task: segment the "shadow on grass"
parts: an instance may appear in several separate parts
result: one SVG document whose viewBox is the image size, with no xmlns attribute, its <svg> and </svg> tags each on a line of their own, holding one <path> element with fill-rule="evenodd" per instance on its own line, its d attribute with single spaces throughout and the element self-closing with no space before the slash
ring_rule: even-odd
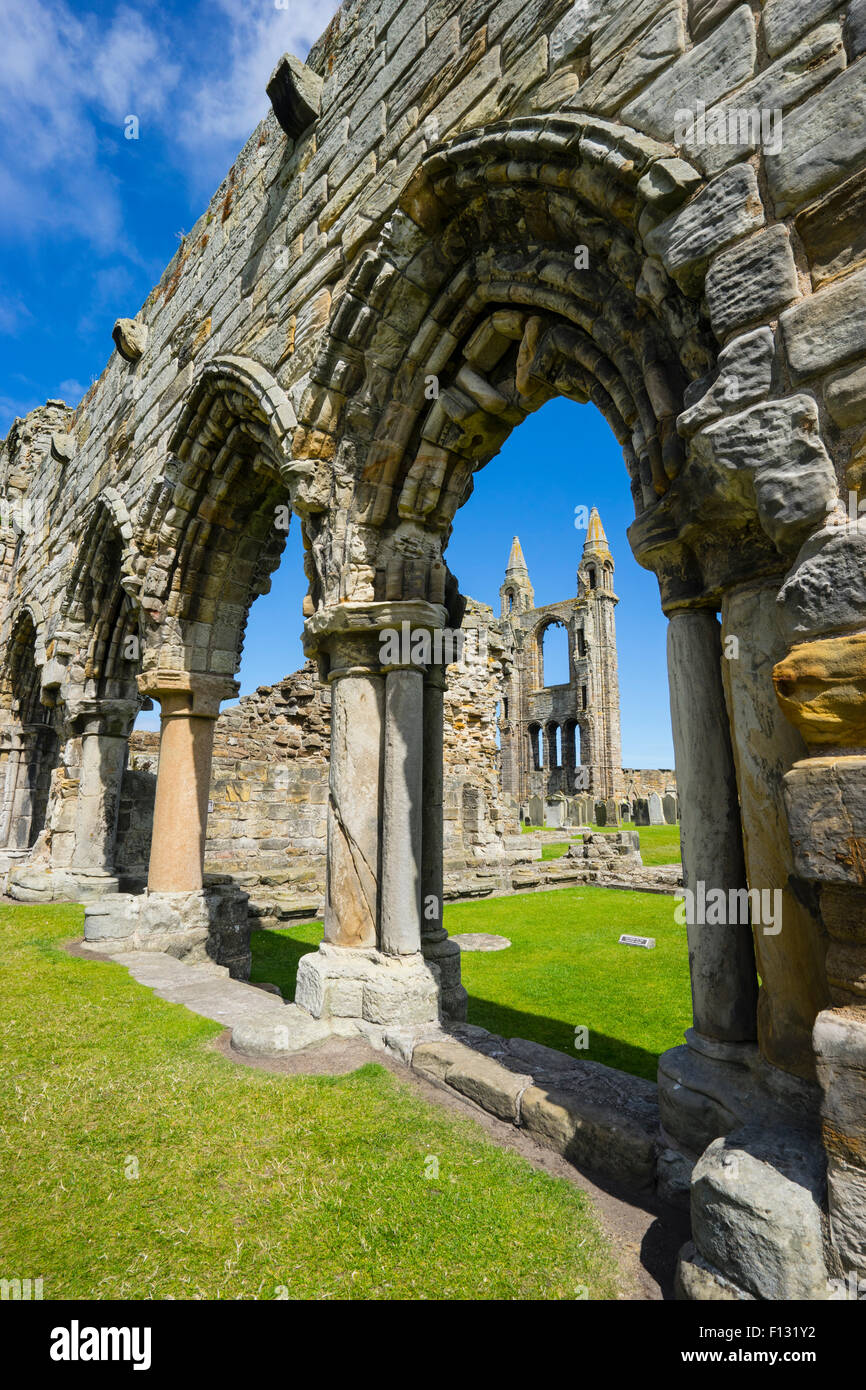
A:
<svg viewBox="0 0 866 1390">
<path fill-rule="evenodd" d="M 298 965 L 303 956 L 317 949 L 318 941 L 313 942 L 278 931 L 263 929 L 252 932 L 251 937 L 252 964 L 250 978 L 252 982 L 267 982 L 277 985 L 286 999 L 290 1000 L 294 998 Z M 304 923 L 305 935 L 318 928 L 321 936 L 321 924 L 310 924 Z"/>
<path fill-rule="evenodd" d="M 596 1031 L 589 1026 L 588 1048 L 575 1049 L 575 1028 L 582 1020 L 577 1020 L 572 1024 L 519 1010 L 469 993 L 468 1022 L 486 1029 L 504 1038 L 521 1038 L 542 1044 L 577 1059 L 594 1061 L 655 1082 L 657 1074 L 658 1054 Z"/>
<path fill-rule="evenodd" d="M 543 1044 L 569 1056 L 595 1061 L 652 1081 L 656 1080 L 658 1054 L 596 1031 L 589 1025 L 589 1047 L 575 1050 L 575 1027 L 585 1021 L 577 1019 L 572 1023 L 527 1012 L 469 994 L 468 1021 L 502 1037 L 510 1038 L 519 1037 Z M 292 934 L 282 931 L 262 930 L 253 932 L 251 939 L 252 953 L 251 981 L 277 984 L 286 999 L 294 999 L 298 964 L 302 956 L 316 949 L 321 932 L 321 923 L 305 923 L 291 930 Z"/>
</svg>

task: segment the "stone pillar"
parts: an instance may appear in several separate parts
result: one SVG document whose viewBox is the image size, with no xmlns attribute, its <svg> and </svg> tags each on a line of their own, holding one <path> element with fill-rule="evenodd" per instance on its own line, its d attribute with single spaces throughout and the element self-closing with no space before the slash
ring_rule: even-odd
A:
<svg viewBox="0 0 866 1390">
<path fill-rule="evenodd" d="M 816 1015 L 829 1003 L 824 963 L 826 945 L 820 918 L 801 879 L 798 892 L 782 779 L 807 752 L 802 736 L 781 712 L 773 684 L 773 669 L 787 651 L 778 616 L 778 582 L 741 586 L 723 596 L 722 615 L 726 653 L 722 669 L 732 729 L 749 889 L 766 894 L 764 902 L 776 920 L 753 922 L 753 937 L 761 986 L 758 998 L 758 1039 L 762 1055 L 776 1067 L 809 1080 L 816 1079 L 812 1035 Z"/>
<path fill-rule="evenodd" d="M 385 692 L 385 728 L 382 821 L 382 866 L 380 912 L 380 947 L 387 955 L 409 955 L 421 949 L 422 800 L 423 792 L 424 700 L 424 670 L 416 666 L 386 667 Z"/>
<path fill-rule="evenodd" d="M 21 739 L 18 731 L 13 730 L 6 735 L 8 739 L 8 749 L 2 796 L 2 819 L 0 819 L 0 848 L 17 848 L 11 842 L 14 813 L 21 753 Z"/>
<path fill-rule="evenodd" d="M 671 1049 L 660 1058 L 658 1076 L 662 1127 L 677 1145 L 696 1155 L 721 1134 L 727 1133 L 750 1119 L 758 1050 L 755 1044 L 757 984 L 750 924 L 713 925 L 696 921 L 686 926 L 695 1026 L 686 1032 L 686 1045 Z M 735 774 L 722 681 L 720 627 L 714 611 L 700 609 L 674 611 L 668 629 L 668 660 L 672 723 L 678 789 L 682 811 L 682 851 L 684 887 L 696 895 L 702 891 L 743 889 L 746 882 Z"/>
<path fill-rule="evenodd" d="M 381 753 L 384 719 L 384 679 L 379 672 L 376 652 L 369 642 L 343 642 L 333 651 L 329 679 L 332 695 L 324 941 L 339 946 L 376 948 L 377 942 Z"/>
<path fill-rule="evenodd" d="M 137 701 L 109 700 L 85 701 L 74 710 L 71 722 L 81 741 L 79 784 L 76 811 L 74 846 L 71 869 L 88 875 L 112 876 L 122 776 L 126 766 L 129 737 L 139 705 Z"/>
<path fill-rule="evenodd" d="M 460 947 L 449 939 L 443 924 L 444 894 L 443 869 L 444 835 L 443 816 L 444 782 L 443 754 L 445 669 L 439 665 L 428 669 L 424 688 L 421 908 L 421 944 L 424 958 L 438 966 L 441 982 L 441 1002 L 443 1014 L 454 1020 L 464 1020 L 467 1012 L 467 994 L 460 981 Z"/>
<path fill-rule="evenodd" d="M 725 890 L 745 888 L 746 878 L 734 764 L 721 673 L 721 629 L 714 613 L 706 609 L 674 612 L 668 628 L 668 661 L 672 724 L 678 789 L 682 811 L 682 853 L 684 887 L 697 893 L 699 884 Z M 751 929 L 747 924 L 723 926 L 693 924 L 688 927 L 689 955 L 695 1029 L 705 1037 L 722 1042 L 743 1042 L 755 1039 L 757 987 Z"/>
<path fill-rule="evenodd" d="M 168 671 L 138 678 L 141 693 L 158 700 L 161 706 L 161 734 L 148 883 L 149 892 L 184 893 L 201 891 L 215 722 L 221 701 L 237 694 L 239 685 L 233 679 L 206 674 Z"/>
<path fill-rule="evenodd" d="M 413 639 L 446 626 L 446 609 L 419 599 L 346 603 L 312 614 L 305 627 L 305 648 L 333 685 L 332 738 L 325 939 L 318 952 L 305 954 L 298 968 L 296 1003 L 317 1018 L 328 1019 L 334 1032 L 362 1032 L 380 1044 L 396 1030 L 438 1023 L 440 1012 L 457 1013 L 465 1002 L 459 983 L 459 958 L 441 926 L 442 867 L 442 685 Z M 422 911 L 422 889 L 438 903 L 435 914 L 425 923 Z"/>
</svg>

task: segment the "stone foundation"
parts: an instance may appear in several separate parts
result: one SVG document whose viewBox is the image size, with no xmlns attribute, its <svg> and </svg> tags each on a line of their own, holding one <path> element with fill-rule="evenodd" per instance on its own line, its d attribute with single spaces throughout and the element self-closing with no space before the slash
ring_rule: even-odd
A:
<svg viewBox="0 0 866 1390">
<path fill-rule="evenodd" d="M 211 961 L 227 967 L 235 979 L 248 980 L 250 969 L 249 929 L 247 915 L 248 896 L 231 883 L 206 885 L 202 890 L 184 893 L 146 891 L 136 895 L 120 893 L 85 907 L 84 940 L 108 951 L 136 951 L 163 952 L 189 962 Z"/>
</svg>

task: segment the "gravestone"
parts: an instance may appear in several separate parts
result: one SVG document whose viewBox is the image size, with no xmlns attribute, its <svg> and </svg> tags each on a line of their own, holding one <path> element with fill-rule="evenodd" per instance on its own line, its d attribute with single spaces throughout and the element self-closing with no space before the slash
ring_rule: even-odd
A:
<svg viewBox="0 0 866 1390">
<path fill-rule="evenodd" d="M 530 797 L 528 805 L 528 811 L 531 825 L 540 827 L 543 823 L 543 818 L 544 810 L 542 800 L 538 795 Z"/>
<path fill-rule="evenodd" d="M 567 805 L 564 797 L 557 797 L 546 800 L 544 826 L 558 828 L 565 824 L 567 813 Z"/>
<path fill-rule="evenodd" d="M 665 823 L 661 797 L 653 791 L 648 798 L 648 813 L 650 825 L 661 825 Z"/>
<path fill-rule="evenodd" d="M 633 816 L 633 821 L 636 826 L 648 826 L 650 823 L 649 808 L 647 799 L 643 798 L 637 798 L 634 803 Z"/>
<path fill-rule="evenodd" d="M 608 825 L 606 804 L 602 801 L 595 802 L 593 815 L 594 823 L 600 826 L 604 826 Z"/>
<path fill-rule="evenodd" d="M 619 805 L 615 800 L 611 799 L 604 803 L 605 808 L 606 824 L 619 826 L 622 822 L 622 819 Z"/>
<path fill-rule="evenodd" d="M 668 792 L 663 798 L 662 803 L 664 818 L 667 824 L 674 825 L 677 823 L 678 815 L 678 800 L 675 794 Z"/>
</svg>

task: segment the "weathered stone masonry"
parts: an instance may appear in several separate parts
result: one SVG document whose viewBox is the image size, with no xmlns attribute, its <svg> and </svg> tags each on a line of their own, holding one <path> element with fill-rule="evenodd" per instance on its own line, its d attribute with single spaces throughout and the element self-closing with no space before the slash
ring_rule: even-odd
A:
<svg viewBox="0 0 866 1390">
<path fill-rule="evenodd" d="M 283 64 L 271 89 L 274 105 L 137 316 L 116 326 L 117 353 L 74 413 L 53 402 L 13 425 L 3 451 L 3 825 L 19 854 L 46 822 L 21 882 L 88 898 L 87 935 L 143 947 L 215 952 L 244 970 L 245 907 L 237 890 L 201 888 L 214 724 L 222 701 L 233 697 L 247 612 L 279 560 L 284 537 L 274 513 L 288 505 L 303 530 L 307 579 L 306 647 L 332 691 L 325 944 L 302 962 L 297 1003 L 319 1018 L 380 1037 L 460 1010 L 459 958 L 442 931 L 442 671 L 379 664 L 379 632 L 404 622 L 427 629 L 460 622 L 457 584 L 444 565 L 450 529 L 479 469 L 527 414 L 556 392 L 599 406 L 621 444 L 637 513 L 629 538 L 638 560 L 656 573 L 668 622 L 672 712 L 687 884 L 780 889 L 785 923 L 777 937 L 740 925 L 688 929 L 695 1028 L 660 1064 L 659 1104 L 667 1144 L 697 1163 L 691 1191 L 696 1250 L 682 1258 L 684 1292 L 788 1296 L 773 1271 L 795 1267 L 799 1290 L 820 1298 L 827 1268 L 866 1272 L 866 860 L 863 831 L 866 778 L 866 533 L 855 518 L 866 453 L 866 257 L 862 213 L 866 175 L 863 0 L 481 1 L 358 0 L 343 7 L 303 65 Z M 140 696 L 159 702 L 163 726 L 147 893 L 118 894 L 113 858 L 125 740 Z M 788 1265 L 761 1256 L 797 1188 L 812 1236 Z M 726 1143 L 760 1179 L 760 1202 L 730 1194 L 720 1150 Z M 733 112 L 737 140 L 710 144 L 681 114 Z M 785 138 L 766 144 L 738 111 L 781 110 Z M 735 1242 L 725 1222 L 736 1206 L 747 1231 Z M 739 638 L 738 658 L 723 658 L 722 636 Z"/>
</svg>

